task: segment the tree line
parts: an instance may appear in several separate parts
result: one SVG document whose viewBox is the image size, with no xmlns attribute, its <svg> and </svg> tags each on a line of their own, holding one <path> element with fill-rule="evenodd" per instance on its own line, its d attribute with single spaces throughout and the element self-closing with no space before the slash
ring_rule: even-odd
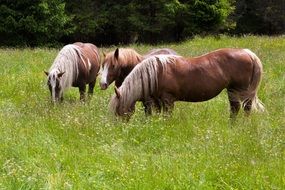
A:
<svg viewBox="0 0 285 190">
<path fill-rule="evenodd" d="M 263 0 L 173 0 L 100 0 L 0 0 L 0 45 L 5 46 L 52 46 L 63 43 L 68 43 L 76 41 L 91 42 L 100 45 L 124 43 L 123 44 L 139 42 L 146 43 L 155 43 L 177 41 L 186 39 L 198 35 L 204 35 L 224 33 L 237 35 L 242 34 L 263 34 L 267 35 L 284 34 L 285 30 L 285 0 L 272 0 L 274 1 Z"/>
</svg>

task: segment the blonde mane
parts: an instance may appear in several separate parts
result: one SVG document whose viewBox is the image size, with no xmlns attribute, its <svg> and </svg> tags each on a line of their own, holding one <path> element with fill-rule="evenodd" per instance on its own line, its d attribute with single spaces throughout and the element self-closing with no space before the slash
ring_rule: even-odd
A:
<svg viewBox="0 0 285 190">
<path fill-rule="evenodd" d="M 118 63 L 120 66 L 131 65 L 135 65 L 142 61 L 143 57 L 143 56 L 138 53 L 134 50 L 129 48 L 119 48 L 119 59 Z M 106 55 L 106 59 L 114 59 L 114 55 L 115 51 L 111 52 L 110 52 Z"/>
<path fill-rule="evenodd" d="M 58 54 L 49 70 L 50 75 L 51 74 L 55 73 L 57 74 L 61 72 L 65 72 L 60 81 L 61 83 L 62 88 L 65 89 L 71 87 L 73 82 L 77 80 L 79 71 L 78 70 L 78 65 L 79 57 L 84 61 L 81 56 L 82 54 L 80 48 L 75 45 L 71 44 L 63 47 Z"/>
<path fill-rule="evenodd" d="M 158 73 L 167 71 L 167 65 L 175 62 L 175 58 L 180 57 L 175 55 L 156 55 L 148 58 L 144 60 L 134 68 L 131 72 L 125 79 L 120 88 L 118 89 L 121 96 L 119 100 L 116 96 L 117 95 L 113 95 L 109 104 L 110 111 L 114 113 L 116 112 L 116 108 L 124 106 L 128 108 L 136 101 L 145 98 L 149 97 L 153 93 L 154 93 L 157 88 L 158 84 Z M 159 69 L 162 68 L 162 71 Z"/>
</svg>

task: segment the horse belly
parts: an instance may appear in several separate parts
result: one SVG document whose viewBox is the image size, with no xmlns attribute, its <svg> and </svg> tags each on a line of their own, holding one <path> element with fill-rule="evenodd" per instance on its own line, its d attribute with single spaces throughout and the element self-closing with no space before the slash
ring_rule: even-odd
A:
<svg viewBox="0 0 285 190">
<path fill-rule="evenodd" d="M 173 68 L 172 73 L 165 76 L 163 82 L 164 87 L 168 92 L 174 96 L 176 100 L 180 101 L 197 102 L 206 101 L 211 99 L 217 96 L 223 89 L 227 88 L 231 80 L 229 75 L 225 71 L 223 68 L 218 65 L 208 63 L 204 66 L 200 64 L 194 65 L 188 64 L 183 63 L 177 63 L 175 68 Z"/>
<path fill-rule="evenodd" d="M 219 89 L 211 90 L 204 89 L 192 91 L 190 91 L 183 96 L 182 97 L 180 100 L 182 101 L 195 102 L 200 102 L 209 100 L 215 97 L 220 94 L 223 89 L 223 88 Z"/>
<path fill-rule="evenodd" d="M 206 101 L 215 97 L 220 94 L 223 89 L 227 88 L 229 81 L 227 78 L 219 77 L 221 76 L 215 77 L 197 76 L 199 77 L 194 77 L 189 80 L 185 80 L 181 86 L 180 87 L 180 95 L 184 101 L 195 102 L 197 102 Z M 194 82 L 185 82 L 187 81 L 196 81 Z"/>
</svg>

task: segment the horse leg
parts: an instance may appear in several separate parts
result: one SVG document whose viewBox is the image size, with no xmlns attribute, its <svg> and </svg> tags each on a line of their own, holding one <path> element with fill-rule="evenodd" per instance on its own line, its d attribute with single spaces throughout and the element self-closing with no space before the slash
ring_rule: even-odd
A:
<svg viewBox="0 0 285 190">
<path fill-rule="evenodd" d="M 59 97 L 60 102 L 63 102 L 64 98 L 63 97 L 63 92 L 60 92 L 60 99 Z"/>
<path fill-rule="evenodd" d="M 231 119 L 235 119 L 239 111 L 241 106 L 240 99 L 238 93 L 233 90 L 234 89 L 227 89 L 228 97 L 230 105 L 230 117 Z"/>
<path fill-rule="evenodd" d="M 249 116 L 250 113 L 252 108 L 252 100 L 246 100 L 245 102 L 244 100 L 243 106 L 244 112 L 245 110 L 245 115 L 248 116 Z"/>
<path fill-rule="evenodd" d="M 231 110 L 230 118 L 234 119 L 234 117 L 235 119 L 240 109 L 241 105 L 239 101 L 234 101 L 230 100 L 230 112 Z"/>
<path fill-rule="evenodd" d="M 161 113 L 162 108 L 161 101 L 158 99 L 154 99 L 154 104 L 155 110 L 157 113 Z"/>
<path fill-rule="evenodd" d="M 150 116 L 148 115 L 152 115 L 152 100 L 150 99 L 146 99 L 148 100 L 143 101 L 144 111 L 145 111 L 145 115 Z"/>
<path fill-rule="evenodd" d="M 167 113 L 170 113 L 171 114 L 174 108 L 174 102 L 171 102 L 169 101 L 165 103 L 164 111 Z"/>
<path fill-rule="evenodd" d="M 96 82 L 96 78 L 93 82 L 89 83 L 88 93 L 89 97 L 92 97 L 94 91 L 94 87 Z"/>
<path fill-rule="evenodd" d="M 80 98 L 80 100 L 84 101 L 85 99 L 85 95 L 86 87 L 85 83 L 83 86 L 83 84 L 79 86 Z"/>
<path fill-rule="evenodd" d="M 172 96 L 170 95 L 164 95 L 166 96 L 162 97 L 162 103 L 163 111 L 166 113 L 171 113 L 174 107 L 174 100 Z"/>
</svg>

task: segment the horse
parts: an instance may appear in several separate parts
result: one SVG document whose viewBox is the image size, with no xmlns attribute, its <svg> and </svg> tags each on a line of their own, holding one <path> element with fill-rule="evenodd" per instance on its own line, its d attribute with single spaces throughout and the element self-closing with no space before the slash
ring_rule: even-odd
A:
<svg viewBox="0 0 285 190">
<path fill-rule="evenodd" d="M 166 54 L 178 55 L 174 50 L 166 48 L 160 49 L 154 49 L 149 52 L 145 55 L 141 55 L 134 50 L 135 49 L 125 48 L 117 48 L 115 51 L 107 53 L 108 54 L 103 53 L 104 57 L 103 63 L 102 66 L 102 74 L 100 84 L 100 86 L 102 90 L 106 90 L 110 84 L 114 81 L 115 81 L 115 85 L 116 87 L 120 87 L 122 83 L 128 74 L 132 71 L 135 66 L 143 60 L 153 55 Z"/>
<path fill-rule="evenodd" d="M 102 66 L 102 75 L 100 85 L 102 90 L 103 90 L 107 89 L 110 84 L 114 81 L 115 81 L 115 87 L 120 87 L 122 83 L 128 74 L 133 70 L 135 66 L 141 62 L 143 60 L 154 55 L 166 54 L 177 55 L 178 55 L 174 50 L 166 48 L 160 49 L 154 49 L 147 53 L 148 54 L 142 55 L 138 54 L 134 49 L 126 48 L 120 48 L 120 51 L 117 47 L 116 51 L 110 52 L 107 55 L 103 53 L 104 55 L 104 60 Z M 157 109 L 156 110 L 160 111 L 161 109 L 160 105 L 155 101 L 150 98 L 144 100 L 143 103 L 145 110 L 145 112 L 149 115 L 150 115 L 152 111 L 151 107 L 155 107 Z"/>
<path fill-rule="evenodd" d="M 174 101 L 200 102 L 209 100 L 217 96 L 223 89 L 227 90 L 230 107 L 230 118 L 235 118 L 240 109 L 241 104 L 247 116 L 253 108 L 258 111 L 264 111 L 265 109 L 262 103 L 257 96 L 258 87 L 261 81 L 263 67 L 259 58 L 253 52 L 248 49 L 233 49 L 227 48 L 225 49 L 220 49 L 198 57 L 189 58 L 173 55 L 158 55 L 150 57 L 144 60 L 134 68 L 130 74 L 126 78 L 123 83 L 119 88 L 115 88 L 115 93 L 112 97 L 109 103 L 109 108 L 113 115 L 130 117 L 134 110 L 136 101 L 147 99 L 150 97 L 160 102 L 164 112 L 171 112 L 174 106 Z"/>
<path fill-rule="evenodd" d="M 98 48 L 94 45 L 90 43 L 86 43 L 76 42 L 77 43 L 65 45 L 59 52 L 48 72 L 44 71 L 47 76 L 47 83 L 51 96 L 53 102 L 58 102 L 59 100 L 63 101 L 63 92 L 67 89 L 71 87 L 78 87 L 80 94 L 80 100 L 85 100 L 85 95 L 86 87 L 87 83 L 89 87 L 88 93 L 91 97 L 93 95 L 94 87 L 96 82 L 96 78 L 100 68 L 100 56 Z"/>
</svg>

